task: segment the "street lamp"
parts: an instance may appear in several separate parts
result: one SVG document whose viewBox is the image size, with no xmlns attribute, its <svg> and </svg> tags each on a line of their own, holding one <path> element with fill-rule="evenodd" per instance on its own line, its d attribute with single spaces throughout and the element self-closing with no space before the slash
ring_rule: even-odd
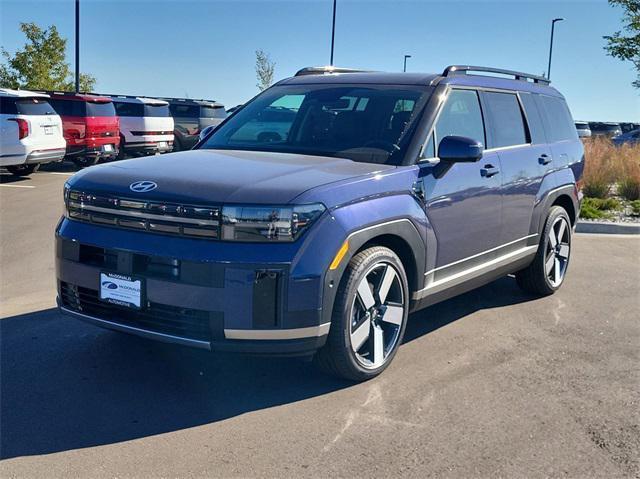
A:
<svg viewBox="0 0 640 479">
<path fill-rule="evenodd" d="M 79 56 L 80 52 L 79 41 L 79 0 L 75 0 L 75 92 L 78 93 L 80 86 L 80 75 Z"/>
<path fill-rule="evenodd" d="M 550 79 L 550 75 L 552 56 L 553 46 L 554 36 L 555 22 L 559 22 L 564 20 L 564 18 L 556 18 L 552 20 L 551 37 L 550 41 L 549 58 L 548 63 L 547 78 Z"/>
<path fill-rule="evenodd" d="M 410 55 L 404 55 L 404 61 L 403 72 L 406 72 L 407 59 L 413 57 Z"/>
<path fill-rule="evenodd" d="M 330 65 L 333 66 L 334 62 L 334 49 L 335 33 L 336 11 L 336 4 L 337 0 L 333 0 L 333 12 L 332 29 L 331 44 Z"/>
</svg>

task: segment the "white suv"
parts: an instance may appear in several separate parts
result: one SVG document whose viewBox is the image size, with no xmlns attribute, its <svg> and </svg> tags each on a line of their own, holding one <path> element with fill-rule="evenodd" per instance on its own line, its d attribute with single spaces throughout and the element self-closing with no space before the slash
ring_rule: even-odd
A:
<svg viewBox="0 0 640 479">
<path fill-rule="evenodd" d="M 23 90 L 0 89 L 0 166 L 5 167 L 13 174 L 19 176 L 26 176 L 34 172 L 39 164 L 62 160 L 65 155 L 66 147 L 61 119 L 47 101 L 49 95 Z"/>
<path fill-rule="evenodd" d="M 136 155 L 144 155 L 169 152 L 173 149 L 174 133 L 174 121 L 170 114 L 168 101 L 142 97 L 118 96 L 111 97 L 120 120 L 120 134 L 121 138 L 119 158 L 124 158 L 125 154 Z"/>
</svg>

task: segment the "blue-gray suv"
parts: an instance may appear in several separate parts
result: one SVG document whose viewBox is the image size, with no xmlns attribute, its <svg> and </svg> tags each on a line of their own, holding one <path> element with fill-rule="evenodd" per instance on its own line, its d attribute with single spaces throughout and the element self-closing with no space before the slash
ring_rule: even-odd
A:
<svg viewBox="0 0 640 479">
<path fill-rule="evenodd" d="M 56 230 L 58 303 L 63 312 L 96 325 L 159 340 L 210 350 L 313 357 L 326 370 L 351 380 L 367 380 L 388 367 L 402 341 L 409 313 L 512 273 L 524 290 L 541 295 L 553 294 L 564 282 L 570 258 L 572 234 L 580 207 L 579 183 L 585 156 L 564 97 L 545 79 L 520 72 L 472 66 L 450 66 L 441 74 L 378 73 L 335 68 L 307 68 L 269 88 L 233 114 L 190 151 L 96 166 L 77 173 L 64 186 L 65 213 Z"/>
</svg>

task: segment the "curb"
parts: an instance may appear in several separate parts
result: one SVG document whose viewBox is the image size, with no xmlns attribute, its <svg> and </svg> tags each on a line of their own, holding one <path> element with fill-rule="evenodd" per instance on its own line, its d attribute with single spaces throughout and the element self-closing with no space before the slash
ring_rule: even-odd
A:
<svg viewBox="0 0 640 479">
<path fill-rule="evenodd" d="M 615 234 L 632 235 L 640 235 L 640 223 L 616 223 L 612 222 L 578 221 L 576 228 L 577 233 Z"/>
</svg>

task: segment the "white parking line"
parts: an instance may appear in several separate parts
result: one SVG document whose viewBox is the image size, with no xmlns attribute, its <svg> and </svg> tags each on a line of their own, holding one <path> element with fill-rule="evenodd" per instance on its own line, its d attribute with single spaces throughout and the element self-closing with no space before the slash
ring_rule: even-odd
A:
<svg viewBox="0 0 640 479">
<path fill-rule="evenodd" d="M 58 175 L 71 176 L 75 174 L 74 172 L 48 172 L 49 174 L 54 175 Z"/>
<path fill-rule="evenodd" d="M 0 183 L 0 186 L 8 187 L 23 188 L 35 188 L 35 186 L 31 185 L 22 185 L 4 184 Z"/>
</svg>

